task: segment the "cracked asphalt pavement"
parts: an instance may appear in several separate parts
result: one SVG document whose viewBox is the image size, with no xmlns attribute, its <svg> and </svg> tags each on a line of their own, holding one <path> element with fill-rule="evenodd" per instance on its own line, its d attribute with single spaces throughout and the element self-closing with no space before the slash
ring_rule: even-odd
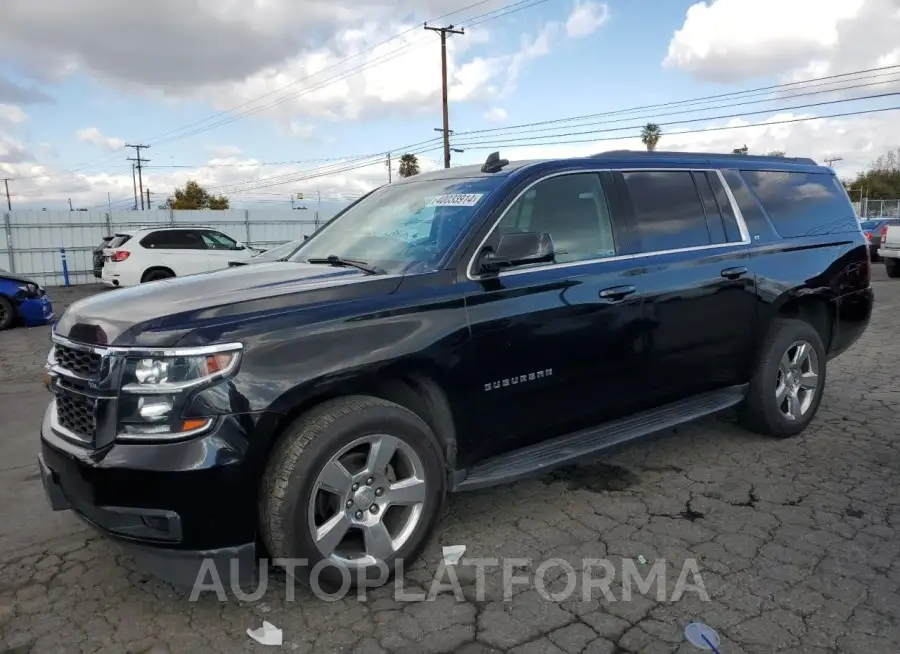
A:
<svg viewBox="0 0 900 654">
<path fill-rule="evenodd" d="M 263 596 L 255 602 L 205 595 L 195 601 L 141 572 L 118 548 L 67 513 L 51 513 L 44 499 L 35 462 L 40 416 L 49 399 L 39 380 L 48 345 L 48 328 L 16 329 L 0 335 L 0 652 L 146 652 L 156 654 L 275 651 L 253 642 L 245 632 L 266 620 L 283 629 L 283 650 L 295 652 L 587 654 L 697 652 L 683 637 L 686 623 L 701 620 L 718 631 L 722 654 L 789 652 L 799 654 L 900 652 L 900 452 L 896 443 L 900 372 L 900 282 L 886 279 L 882 265 L 874 265 L 876 304 L 872 323 L 860 343 L 829 365 L 827 391 L 817 418 L 802 437 L 781 441 L 753 435 L 737 427 L 727 415 L 686 426 L 604 456 L 602 462 L 491 490 L 454 497 L 422 560 L 401 580 L 407 593 L 428 591 L 437 571 L 443 545 L 466 544 L 466 557 L 530 558 L 531 579 L 539 562 L 562 558 L 579 571 L 585 558 L 606 558 L 618 569 L 611 600 L 598 591 L 586 602 L 580 589 L 556 602 L 546 596 L 564 588 L 567 577 L 558 565 L 546 573 L 544 589 L 532 583 L 516 584 L 505 599 L 500 567 L 486 569 L 482 594 L 469 566 L 458 568 L 461 598 L 449 589 L 429 601 L 398 601 L 393 584 L 369 593 L 365 602 L 352 596 L 329 603 L 300 588 L 289 602 L 283 576 L 272 575 Z M 663 602 L 654 590 L 624 599 L 617 562 L 641 556 L 646 570 L 660 558 L 668 562 Z M 685 560 L 695 559 L 709 601 L 688 590 L 675 602 L 671 591 Z M 52 289 L 57 309 L 96 289 Z"/>
</svg>

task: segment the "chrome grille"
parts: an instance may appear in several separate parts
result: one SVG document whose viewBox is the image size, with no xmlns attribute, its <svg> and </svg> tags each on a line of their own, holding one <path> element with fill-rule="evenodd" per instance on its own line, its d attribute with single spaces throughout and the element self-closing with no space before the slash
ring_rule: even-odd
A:
<svg viewBox="0 0 900 654">
<path fill-rule="evenodd" d="M 54 347 L 54 356 L 56 361 L 56 365 L 65 370 L 80 376 L 90 378 L 97 378 L 100 374 L 103 360 L 101 355 L 95 352 L 77 349 L 58 343 Z"/>
<path fill-rule="evenodd" d="M 70 391 L 64 388 L 58 387 L 55 393 L 57 418 L 59 425 L 81 440 L 93 442 L 97 426 L 97 417 L 98 399 Z"/>
</svg>

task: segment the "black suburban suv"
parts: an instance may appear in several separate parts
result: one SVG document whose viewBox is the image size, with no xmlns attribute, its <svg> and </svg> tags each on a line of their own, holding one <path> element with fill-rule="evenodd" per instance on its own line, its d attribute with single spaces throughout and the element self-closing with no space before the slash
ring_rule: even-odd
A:
<svg viewBox="0 0 900 654">
<path fill-rule="evenodd" d="M 867 245 L 846 193 L 832 171 L 809 159 L 621 151 L 574 159 L 510 163 L 493 153 L 482 166 L 466 166 L 413 176 L 373 190 L 320 228 L 287 260 L 168 280 L 92 297 L 73 304 L 55 324 L 46 380 L 54 395 L 41 424 L 41 471 L 52 508 L 72 510 L 105 533 L 130 546 L 146 567 L 183 587 L 192 585 L 205 557 L 215 562 L 223 580 L 237 569 L 240 584 L 251 578 L 256 557 L 307 559 L 295 572 L 305 582 L 317 562 L 321 583 L 386 581 L 397 560 L 410 561 L 421 552 L 450 492 L 485 488 L 579 461 L 614 445 L 733 407 L 749 429 L 775 437 L 795 436 L 809 425 L 822 399 L 827 363 L 857 341 L 869 322 L 873 303 Z"/>
</svg>

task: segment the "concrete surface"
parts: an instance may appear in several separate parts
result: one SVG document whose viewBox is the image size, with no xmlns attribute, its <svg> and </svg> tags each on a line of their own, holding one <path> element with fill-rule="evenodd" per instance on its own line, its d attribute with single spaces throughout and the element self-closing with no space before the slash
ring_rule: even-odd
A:
<svg viewBox="0 0 900 654">
<path fill-rule="evenodd" d="M 397 601 L 393 584 L 370 594 L 364 603 L 353 597 L 329 603 L 300 589 L 292 600 L 286 598 L 285 581 L 273 578 L 259 601 L 202 597 L 195 602 L 145 575 L 111 543 L 88 530 L 69 514 L 53 514 L 45 505 L 35 463 L 40 415 L 49 399 L 39 380 L 48 345 L 48 329 L 16 329 L 0 336 L 0 652 L 151 652 L 155 654 L 259 651 L 392 653 L 433 652 L 542 654 L 696 652 L 682 637 L 685 624 L 700 619 L 718 630 L 723 654 L 788 652 L 800 654 L 900 652 L 900 495 L 898 491 L 897 403 L 900 398 L 900 281 L 887 279 L 881 266 L 875 265 L 876 310 L 870 329 L 853 349 L 829 365 L 827 391 L 819 415 L 803 437 L 778 442 L 741 431 L 728 416 L 707 420 L 622 450 L 593 465 L 502 488 L 456 497 L 421 561 L 402 581 L 407 592 L 432 585 L 443 544 L 466 544 L 468 556 L 531 558 L 534 563 L 563 558 L 580 571 L 583 558 L 645 557 L 648 566 L 661 558 L 670 562 L 668 589 L 686 559 L 695 559 L 709 602 L 689 591 L 678 601 L 658 601 L 655 590 L 625 601 L 614 583 L 613 598 L 582 601 L 581 593 L 555 602 L 544 596 L 560 589 L 557 577 L 548 573 L 545 595 L 532 584 L 514 585 L 510 601 L 504 601 L 500 575 L 488 570 L 482 597 L 467 566 L 458 570 L 463 597 L 447 592 L 430 601 Z M 268 649 L 251 641 L 245 630 L 261 626 L 263 618 L 283 629 L 284 646 Z M 53 300 L 59 309 L 84 293 L 83 289 L 52 289 Z"/>
</svg>

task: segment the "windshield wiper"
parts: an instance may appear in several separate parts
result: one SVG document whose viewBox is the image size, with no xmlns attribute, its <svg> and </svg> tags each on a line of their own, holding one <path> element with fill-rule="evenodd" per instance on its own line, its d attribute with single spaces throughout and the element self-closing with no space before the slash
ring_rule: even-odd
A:
<svg viewBox="0 0 900 654">
<path fill-rule="evenodd" d="M 324 258 L 310 258 L 306 261 L 311 264 L 328 264 L 337 267 L 353 267 L 373 275 L 378 274 L 385 274 L 385 271 L 380 268 L 371 265 L 364 261 L 345 259 L 336 255 L 330 255 Z"/>
</svg>

